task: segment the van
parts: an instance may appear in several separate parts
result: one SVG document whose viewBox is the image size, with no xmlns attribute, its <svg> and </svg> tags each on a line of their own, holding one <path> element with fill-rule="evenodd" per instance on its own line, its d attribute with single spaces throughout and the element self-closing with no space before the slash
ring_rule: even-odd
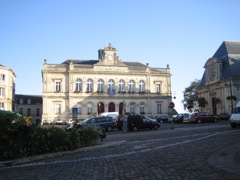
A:
<svg viewBox="0 0 240 180">
<path fill-rule="evenodd" d="M 230 124 L 232 128 L 237 128 L 235 127 L 240 126 L 240 101 L 239 101 L 236 106 L 233 110 L 233 111 L 230 118 Z"/>
<path fill-rule="evenodd" d="M 114 122 L 116 121 L 116 117 L 120 114 L 117 112 L 104 112 L 100 114 L 99 117 L 112 117 Z"/>
<path fill-rule="evenodd" d="M 117 122 L 117 127 L 119 130 L 123 129 L 123 123 L 125 119 L 128 125 L 128 129 L 131 131 L 137 131 L 139 129 L 153 129 L 157 130 L 160 126 L 160 123 L 159 123 L 155 120 L 150 119 L 140 115 L 129 115 L 125 116 L 119 116 Z"/>
</svg>

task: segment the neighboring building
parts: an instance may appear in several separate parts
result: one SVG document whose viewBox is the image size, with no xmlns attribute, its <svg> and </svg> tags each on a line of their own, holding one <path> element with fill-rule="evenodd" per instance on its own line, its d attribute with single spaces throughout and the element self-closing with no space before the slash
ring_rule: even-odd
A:
<svg viewBox="0 0 240 180">
<path fill-rule="evenodd" d="M 213 57 L 208 59 L 204 66 L 205 70 L 200 84 L 198 88 L 198 97 L 202 98 L 207 102 L 204 107 L 198 108 L 202 111 L 207 111 L 213 114 L 225 113 L 231 113 L 232 109 L 237 103 L 240 99 L 240 89 L 239 91 L 240 85 L 240 41 L 224 41 L 213 56 Z"/>
<path fill-rule="evenodd" d="M 154 115 L 168 114 L 169 110 L 168 106 L 172 99 L 171 94 L 171 77 L 169 65 L 165 68 L 152 68 L 147 65 L 144 65 L 138 62 L 131 62 L 121 61 L 117 55 L 117 49 L 112 47 L 110 43 L 109 46 L 98 51 L 98 60 L 68 60 L 60 64 L 48 64 L 45 59 L 42 72 L 43 92 L 43 111 L 42 120 L 50 120 L 54 122 L 58 119 L 81 118 L 86 118 L 90 116 L 96 116 L 103 112 L 119 112 L 119 114 L 127 113 L 133 113 L 138 114 L 142 113 Z"/>
<path fill-rule="evenodd" d="M 12 69 L 7 68 L 2 65 L 0 65 L 0 109 L 3 110 L 7 110 L 11 111 L 13 110 L 14 100 L 15 90 L 15 86 L 16 76 Z"/>
<path fill-rule="evenodd" d="M 31 118 L 31 123 L 34 124 L 39 125 L 41 124 L 42 112 L 42 96 L 32 95 L 24 95 L 16 94 L 15 97 L 15 111 L 24 116 L 30 116 Z"/>
</svg>

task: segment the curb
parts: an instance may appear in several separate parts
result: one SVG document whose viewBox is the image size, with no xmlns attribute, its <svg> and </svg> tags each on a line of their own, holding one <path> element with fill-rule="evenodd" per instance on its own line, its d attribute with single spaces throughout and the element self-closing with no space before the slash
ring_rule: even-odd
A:
<svg viewBox="0 0 240 180">
<path fill-rule="evenodd" d="M 17 165 L 27 163 L 44 159 L 49 158 L 60 156 L 77 153 L 78 152 L 84 152 L 94 150 L 107 148 L 117 146 L 126 144 L 126 140 L 122 140 L 124 141 L 117 141 L 105 143 L 100 143 L 93 146 L 81 148 L 71 151 L 67 151 L 54 153 L 46 154 L 35 156 L 24 158 L 14 160 L 4 161 L 0 161 L 0 167 L 9 166 Z"/>
</svg>

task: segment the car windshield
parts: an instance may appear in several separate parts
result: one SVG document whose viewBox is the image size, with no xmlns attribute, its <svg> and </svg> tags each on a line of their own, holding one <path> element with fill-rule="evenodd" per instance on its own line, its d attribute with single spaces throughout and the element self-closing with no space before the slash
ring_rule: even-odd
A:
<svg viewBox="0 0 240 180">
<path fill-rule="evenodd" d="M 240 114 L 240 107 L 235 107 L 233 113 L 236 114 Z"/>
<path fill-rule="evenodd" d="M 86 123 L 92 118 L 87 118 L 89 119 L 86 119 L 82 122 Z"/>
</svg>

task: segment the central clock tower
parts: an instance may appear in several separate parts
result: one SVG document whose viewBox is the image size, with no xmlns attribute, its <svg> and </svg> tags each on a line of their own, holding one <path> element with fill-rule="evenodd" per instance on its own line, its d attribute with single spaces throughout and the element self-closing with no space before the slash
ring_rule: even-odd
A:
<svg viewBox="0 0 240 180">
<path fill-rule="evenodd" d="M 99 61 L 107 65 L 114 65 L 116 60 L 117 60 L 116 53 L 117 49 L 112 47 L 111 43 L 109 43 L 108 47 L 103 48 L 105 49 L 100 49 L 98 52 L 98 57 Z"/>
</svg>

